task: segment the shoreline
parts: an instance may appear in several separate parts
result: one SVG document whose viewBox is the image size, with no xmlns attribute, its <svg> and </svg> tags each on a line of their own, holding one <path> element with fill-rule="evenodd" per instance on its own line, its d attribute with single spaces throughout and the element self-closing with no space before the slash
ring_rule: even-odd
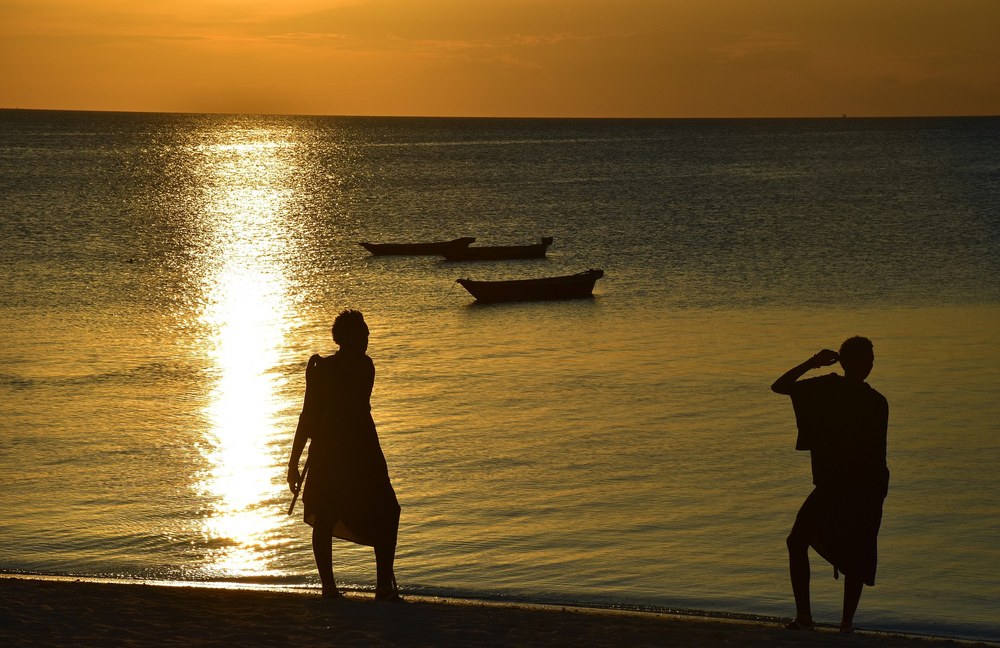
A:
<svg viewBox="0 0 1000 648">
<path fill-rule="evenodd" d="M 326 601 L 314 590 L 197 583 L 156 583 L 8 574 L 0 574 L 0 643 L 6 646 L 123 645 L 236 645 L 256 647 L 301 646 L 322 643 L 363 646 L 707 646 L 724 645 L 735 648 L 776 648 L 799 646 L 842 646 L 844 641 L 888 648 L 940 648 L 1000 645 L 996 643 L 940 637 L 859 630 L 853 637 L 843 637 L 833 627 L 821 626 L 814 632 L 785 631 L 779 619 L 687 613 L 675 613 L 404 595 L 406 604 L 376 603 L 369 592 L 348 592 L 344 601 Z"/>
</svg>

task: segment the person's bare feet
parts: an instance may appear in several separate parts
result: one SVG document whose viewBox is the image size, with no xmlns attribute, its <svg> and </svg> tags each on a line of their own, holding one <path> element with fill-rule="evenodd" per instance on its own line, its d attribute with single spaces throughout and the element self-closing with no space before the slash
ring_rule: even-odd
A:
<svg viewBox="0 0 1000 648">
<path fill-rule="evenodd" d="M 399 595 L 397 588 L 391 588 L 393 589 L 376 590 L 375 595 L 375 601 L 385 602 L 402 603 L 406 601 Z"/>
<path fill-rule="evenodd" d="M 800 631 L 810 631 L 815 630 L 815 625 L 812 619 L 801 619 L 797 618 L 785 625 L 785 629 Z"/>
</svg>

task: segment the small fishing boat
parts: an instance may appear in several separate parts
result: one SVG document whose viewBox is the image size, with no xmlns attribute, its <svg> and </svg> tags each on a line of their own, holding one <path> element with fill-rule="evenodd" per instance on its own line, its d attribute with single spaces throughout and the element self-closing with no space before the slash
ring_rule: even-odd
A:
<svg viewBox="0 0 1000 648">
<path fill-rule="evenodd" d="M 543 237 L 539 243 L 528 245 L 500 246 L 453 246 L 441 253 L 447 260 L 456 261 L 501 260 L 514 259 L 539 258 L 544 257 L 548 248 L 553 242 L 553 237 Z"/>
<path fill-rule="evenodd" d="M 491 281 L 479 281 L 464 279 L 456 280 L 479 302 L 487 303 L 515 301 L 556 300 L 591 297 L 596 280 L 604 276 L 602 269 L 590 269 L 583 272 L 571 275 L 530 279 Z"/>
<path fill-rule="evenodd" d="M 477 239 L 473 237 L 462 237 L 453 240 L 432 242 L 406 243 L 380 243 L 360 242 L 362 246 L 374 255 L 380 256 L 387 255 L 431 255 L 436 256 L 441 255 L 453 249 L 460 249 L 466 247 Z"/>
</svg>

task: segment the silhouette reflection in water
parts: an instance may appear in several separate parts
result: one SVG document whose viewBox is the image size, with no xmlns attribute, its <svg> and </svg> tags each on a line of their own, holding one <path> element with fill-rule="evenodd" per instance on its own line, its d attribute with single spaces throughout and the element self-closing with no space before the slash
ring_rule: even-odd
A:
<svg viewBox="0 0 1000 648">
<path fill-rule="evenodd" d="M 288 465 L 287 481 L 294 494 L 303 487 L 304 521 L 312 526 L 312 546 L 325 598 L 341 598 L 334 576 L 332 561 L 332 538 L 336 537 L 360 544 L 374 547 L 377 567 L 376 600 L 400 601 L 393 570 L 400 509 L 391 482 L 370 409 L 370 399 L 375 377 L 374 363 L 367 354 L 369 330 L 361 312 L 348 310 L 337 315 L 332 328 L 332 336 L 339 349 L 333 356 L 312 355 L 306 368 L 306 391 Z M 309 442 L 308 460 L 301 475 L 298 464 L 308 438 Z"/>
<path fill-rule="evenodd" d="M 853 337 L 843 342 L 839 352 L 824 349 L 778 378 L 772 386 L 772 391 L 791 397 L 798 429 L 796 450 L 810 450 L 814 489 L 800 509 L 787 540 L 791 584 L 796 606 L 796 617 L 788 627 L 792 629 L 810 629 L 814 628 L 810 605 L 810 573 L 808 550 L 810 546 L 834 566 L 835 579 L 841 571 L 845 576 L 841 633 L 853 632 L 853 619 L 864 585 L 874 585 L 877 561 L 877 538 L 882 516 L 882 505 L 887 493 L 889 473 L 886 463 L 888 404 L 882 395 L 865 382 L 874 364 L 873 344 L 865 337 Z M 832 365 L 839 361 L 845 375 L 832 374 L 800 380 L 809 370 Z"/>
</svg>

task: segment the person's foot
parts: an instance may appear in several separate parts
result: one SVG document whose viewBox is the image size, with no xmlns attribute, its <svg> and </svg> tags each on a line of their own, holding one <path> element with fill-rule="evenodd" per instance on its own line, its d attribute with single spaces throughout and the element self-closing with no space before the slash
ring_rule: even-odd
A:
<svg viewBox="0 0 1000 648">
<path fill-rule="evenodd" d="M 815 625 L 812 620 L 804 620 L 796 619 L 785 625 L 785 629 L 799 631 L 812 631 L 816 629 Z"/>
<path fill-rule="evenodd" d="M 386 602 L 401 603 L 405 602 L 398 592 L 398 588 L 393 580 L 392 586 L 376 587 L 374 600 L 381 602 Z"/>
<path fill-rule="evenodd" d="M 337 600 L 343 599 L 344 595 L 335 587 L 324 587 L 322 591 L 322 598 L 326 599 Z"/>
<path fill-rule="evenodd" d="M 376 594 L 375 601 L 379 602 L 400 603 L 405 603 L 406 601 L 396 592 L 391 592 L 384 595 Z"/>
<path fill-rule="evenodd" d="M 842 622 L 840 626 L 840 630 L 839 630 L 841 634 L 853 634 L 854 632 L 853 623 L 849 622 Z"/>
</svg>

